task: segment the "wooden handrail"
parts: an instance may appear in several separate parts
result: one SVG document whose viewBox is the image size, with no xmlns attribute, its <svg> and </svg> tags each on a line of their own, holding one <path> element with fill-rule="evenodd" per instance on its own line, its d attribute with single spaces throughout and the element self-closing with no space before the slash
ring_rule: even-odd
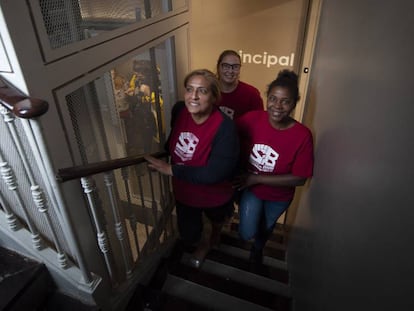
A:
<svg viewBox="0 0 414 311">
<path fill-rule="evenodd" d="M 92 175 L 109 171 L 125 167 L 142 163 L 146 161 L 143 155 L 133 156 L 110 160 L 87 164 L 85 165 L 59 169 L 56 175 L 56 180 L 62 183 L 71 180 Z M 168 156 L 168 152 L 163 151 L 151 154 L 153 157 L 160 158 Z"/>
<path fill-rule="evenodd" d="M 17 117 L 26 119 L 39 117 L 47 112 L 49 106 L 47 102 L 43 100 L 26 96 L 20 91 L 6 80 L 0 77 L 0 103 L 7 109 L 13 113 Z"/>
</svg>

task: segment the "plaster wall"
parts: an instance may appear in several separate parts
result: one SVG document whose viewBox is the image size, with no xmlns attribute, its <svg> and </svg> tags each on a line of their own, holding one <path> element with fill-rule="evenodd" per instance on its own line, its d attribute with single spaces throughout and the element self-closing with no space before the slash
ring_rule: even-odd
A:
<svg viewBox="0 0 414 311">
<path fill-rule="evenodd" d="M 302 190 L 302 198 L 294 222 L 295 228 L 291 236 L 289 251 L 289 262 L 295 299 L 295 310 L 339 311 L 346 310 L 412 310 L 414 306 L 412 295 L 412 281 L 414 277 L 414 257 L 412 249 L 414 232 L 412 221 L 414 214 L 414 200 L 412 188 L 414 180 L 414 130 L 413 81 L 412 77 L 414 48 L 414 25 L 412 21 L 414 2 L 406 0 L 392 1 L 366 1 L 354 0 L 344 1 L 324 0 L 313 64 L 311 68 L 310 87 L 305 120 L 314 133 L 316 158 L 314 177 L 309 185 Z"/>
</svg>

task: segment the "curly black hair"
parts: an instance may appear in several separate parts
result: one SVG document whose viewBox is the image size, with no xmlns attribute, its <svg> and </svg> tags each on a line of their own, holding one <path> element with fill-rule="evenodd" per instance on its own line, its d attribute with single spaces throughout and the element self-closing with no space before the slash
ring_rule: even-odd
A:
<svg viewBox="0 0 414 311">
<path fill-rule="evenodd" d="M 279 72 L 275 80 L 270 83 L 267 88 L 266 95 L 270 94 L 269 93 L 273 88 L 278 86 L 287 88 L 289 91 L 292 97 L 295 102 L 299 101 L 300 98 L 298 84 L 298 76 L 294 71 L 286 69 L 284 69 Z"/>
</svg>

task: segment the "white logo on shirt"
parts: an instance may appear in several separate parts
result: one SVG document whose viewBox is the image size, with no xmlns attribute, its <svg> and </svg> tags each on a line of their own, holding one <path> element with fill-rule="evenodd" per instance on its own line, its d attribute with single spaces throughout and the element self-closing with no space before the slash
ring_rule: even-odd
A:
<svg viewBox="0 0 414 311">
<path fill-rule="evenodd" d="M 260 171 L 265 172 L 271 172 L 274 170 L 279 154 L 269 146 L 262 144 L 255 144 L 252 150 L 249 158 L 249 162 Z"/>
<path fill-rule="evenodd" d="M 224 106 L 220 106 L 220 108 L 219 106 L 220 110 L 232 119 L 234 118 L 234 112 L 235 112 L 234 110 Z"/>
<path fill-rule="evenodd" d="M 199 140 L 193 133 L 187 132 L 182 132 L 179 137 L 175 147 L 174 153 L 179 156 L 182 161 L 187 161 L 191 160 L 193 156 L 197 146 L 199 142 Z"/>
</svg>

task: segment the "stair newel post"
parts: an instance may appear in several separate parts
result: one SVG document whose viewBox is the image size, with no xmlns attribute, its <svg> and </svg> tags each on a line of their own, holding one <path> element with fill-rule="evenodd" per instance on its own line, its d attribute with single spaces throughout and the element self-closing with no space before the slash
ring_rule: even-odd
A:
<svg viewBox="0 0 414 311">
<path fill-rule="evenodd" d="M 114 284 L 116 282 L 115 277 L 112 258 L 110 252 L 110 248 L 106 232 L 105 233 L 104 227 L 101 223 L 99 219 L 97 211 L 97 206 L 94 197 L 94 189 L 95 189 L 93 181 L 90 177 L 81 177 L 81 184 L 85 194 L 86 194 L 89 206 L 92 216 L 94 225 L 96 230 L 97 238 L 98 245 L 100 249 L 104 256 L 105 261 L 108 273 L 111 280 Z"/>
<path fill-rule="evenodd" d="M 40 250 L 43 248 L 43 242 L 37 229 L 31 218 L 20 193 L 18 190 L 18 185 L 17 180 L 14 173 L 10 167 L 7 162 L 3 161 L 3 156 L 1 156 L 1 171 L 2 177 L 9 190 L 13 192 L 16 199 L 24 216 L 24 219 L 31 233 L 32 238 L 32 242 L 35 249 Z M 15 146 L 19 154 L 21 154 L 24 152 L 21 146 L 21 143 L 14 123 L 15 119 L 13 115 L 6 109 L 4 107 L 0 107 L 0 112 L 2 113 L 10 134 L 13 140 Z M 21 155 L 21 160 L 22 158 L 26 159 L 24 155 Z"/>
<path fill-rule="evenodd" d="M 125 192 L 127 197 L 129 216 L 129 221 L 131 228 L 133 232 L 134 241 L 137 253 L 138 258 L 141 256 L 138 236 L 137 229 L 137 217 L 134 210 L 133 209 L 131 199 L 131 194 L 129 184 L 129 168 L 125 167 L 121 169 L 121 173 L 124 183 L 125 188 Z"/>
<path fill-rule="evenodd" d="M 131 260 L 130 252 L 127 251 L 131 249 L 128 244 L 128 240 L 125 237 L 125 230 L 119 211 L 118 200 L 116 200 L 115 195 L 113 181 L 113 171 L 104 173 L 104 180 L 110 200 L 112 213 L 113 214 L 115 231 L 118 240 L 121 246 L 122 256 L 124 263 L 126 274 L 127 279 L 130 279 L 132 277 Z"/>
</svg>

